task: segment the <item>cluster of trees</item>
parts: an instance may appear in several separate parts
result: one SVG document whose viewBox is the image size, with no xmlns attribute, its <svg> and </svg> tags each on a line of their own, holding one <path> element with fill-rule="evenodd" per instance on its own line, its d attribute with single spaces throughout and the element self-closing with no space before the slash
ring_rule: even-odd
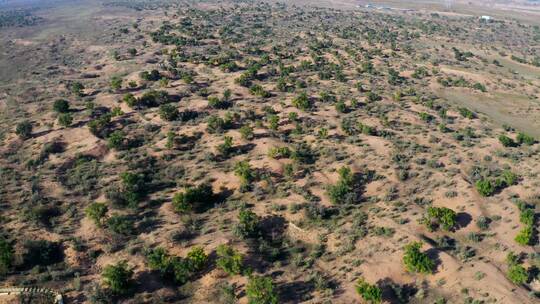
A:
<svg viewBox="0 0 540 304">
<path fill-rule="evenodd" d="M 185 258 L 169 255 L 164 248 L 159 247 L 157 248 L 147 250 L 146 255 L 147 263 L 150 268 L 158 271 L 164 279 L 172 281 L 177 284 L 182 285 L 184 284 L 197 273 L 203 270 L 208 264 L 208 256 L 201 247 L 194 247 L 190 250 Z"/>
<path fill-rule="evenodd" d="M 519 145 L 523 145 L 524 144 L 530 146 L 535 144 L 537 140 L 533 137 L 522 132 L 521 132 L 517 134 L 516 140 L 514 140 L 506 135 L 503 134 L 498 137 L 500 143 L 505 147 L 515 147 Z"/>
<path fill-rule="evenodd" d="M 156 107 L 171 102 L 171 97 L 166 91 L 160 90 L 151 90 L 146 92 L 141 96 L 137 98 L 133 94 L 129 93 L 123 96 L 123 101 L 130 107 L 136 109 Z"/>
<path fill-rule="evenodd" d="M 22 10 L 19 9 L 15 10 L 5 10 L 0 13 L 0 28 L 11 27 L 18 27 L 33 26 L 41 22 L 45 19 L 34 15 L 28 10 Z"/>
<path fill-rule="evenodd" d="M 533 245 L 536 240 L 535 236 L 537 231 L 535 230 L 536 218 L 535 207 L 520 201 L 518 203 L 518 207 L 520 211 L 520 215 L 519 219 L 522 224 L 525 225 L 515 237 L 515 241 L 519 244 L 524 246 L 529 245 Z"/>
<path fill-rule="evenodd" d="M 461 76 L 457 78 L 453 78 L 450 76 L 446 76 L 448 77 L 441 77 L 437 78 L 437 82 L 443 86 L 446 87 L 458 87 L 469 88 L 477 90 L 483 92 L 487 92 L 487 89 L 485 85 L 481 83 L 477 82 L 472 84 L 467 80 Z"/>
<path fill-rule="evenodd" d="M 22 260 L 16 259 L 16 254 L 15 250 L 16 242 L 9 240 L 0 234 L 0 277 L 16 268 L 25 269 L 29 269 L 38 266 L 49 266 L 63 261 L 64 256 L 61 243 L 44 240 L 27 240 L 20 244 L 22 256 Z"/>
<path fill-rule="evenodd" d="M 353 118 L 344 118 L 341 122 L 341 128 L 345 134 L 349 135 L 350 136 L 354 135 L 361 134 L 372 136 L 376 136 L 385 133 L 377 131 L 377 129 L 364 123 L 360 122 Z"/>
<path fill-rule="evenodd" d="M 484 177 L 476 181 L 475 185 L 477 190 L 479 194 L 486 197 L 491 196 L 497 192 L 507 187 L 514 185 L 518 182 L 519 177 L 512 172 L 508 170 L 504 170 L 498 177 L 494 178 Z"/>
</svg>

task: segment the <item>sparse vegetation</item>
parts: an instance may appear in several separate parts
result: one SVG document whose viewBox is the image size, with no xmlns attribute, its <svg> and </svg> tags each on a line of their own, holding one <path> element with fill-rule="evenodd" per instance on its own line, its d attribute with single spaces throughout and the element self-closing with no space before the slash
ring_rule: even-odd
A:
<svg viewBox="0 0 540 304">
<path fill-rule="evenodd" d="M 246 1 L 102 0 L 97 7 L 92 1 L 0 1 L 1 50 L 0 71 L 0 278 L 5 286 L 50 288 L 65 295 L 65 302 L 114 303 L 354 303 L 536 303 L 538 299 L 538 220 L 538 121 L 540 28 L 534 23 L 540 14 L 529 0 L 512 0 L 499 5 L 484 1 L 431 1 L 383 1 L 379 3 Z M 42 302 L 34 292 L 21 297 L 20 302 Z M 481 11 L 494 17 L 470 15 Z"/>
</svg>

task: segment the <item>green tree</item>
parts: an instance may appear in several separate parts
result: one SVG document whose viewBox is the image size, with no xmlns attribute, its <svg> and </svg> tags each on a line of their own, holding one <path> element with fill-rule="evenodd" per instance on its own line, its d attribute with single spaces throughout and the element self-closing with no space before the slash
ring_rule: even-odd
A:
<svg viewBox="0 0 540 304">
<path fill-rule="evenodd" d="M 427 274 L 431 274 L 433 272 L 435 265 L 433 261 L 423 252 L 420 251 L 422 244 L 421 242 L 412 242 L 405 246 L 405 252 L 403 257 L 403 261 L 406 267 L 409 272 L 415 272 Z"/>
<path fill-rule="evenodd" d="M 381 303 L 382 301 L 382 290 L 378 287 L 374 285 L 372 285 L 368 283 L 362 278 L 360 278 L 357 282 L 355 288 L 358 294 L 362 296 L 362 297 L 366 302 L 375 304 L 377 303 Z"/>
<path fill-rule="evenodd" d="M 476 188 L 480 195 L 485 196 L 485 197 L 493 195 L 495 191 L 495 187 L 493 186 L 492 182 L 486 179 L 481 179 L 476 182 Z"/>
<path fill-rule="evenodd" d="M 508 271 L 507 275 L 510 281 L 517 285 L 524 284 L 528 281 L 529 275 L 528 271 L 522 266 L 520 265 L 511 265 L 508 270 Z"/>
<path fill-rule="evenodd" d="M 95 226 L 101 227 L 103 224 L 103 220 L 108 211 L 108 207 L 106 204 L 102 203 L 95 202 L 91 204 L 85 209 L 85 212 L 86 216 L 92 220 L 97 225 Z"/>
<path fill-rule="evenodd" d="M 338 170 L 339 178 L 338 182 L 334 185 L 328 186 L 327 193 L 332 203 L 337 204 L 355 203 L 358 199 L 358 195 L 355 188 L 355 179 L 354 175 L 351 170 L 347 167 L 343 167 Z"/>
<path fill-rule="evenodd" d="M 226 89 L 223 93 L 223 95 L 222 100 L 226 102 L 230 102 L 231 97 L 232 95 L 232 91 L 230 89 Z"/>
<path fill-rule="evenodd" d="M 457 216 L 456 212 L 448 208 L 444 207 L 428 207 L 427 214 L 424 219 L 424 223 L 427 225 L 430 230 L 434 230 L 439 227 L 440 227 L 444 230 L 448 231 L 454 228 L 457 224 Z"/>
<path fill-rule="evenodd" d="M 305 111 L 309 110 L 311 106 L 310 103 L 309 99 L 306 92 L 303 92 L 293 99 L 292 104 L 294 106 L 297 108 L 302 110 Z"/>
<path fill-rule="evenodd" d="M 259 229 L 259 217 L 252 211 L 248 209 L 243 209 L 239 211 L 238 222 L 234 229 L 234 233 L 239 237 L 243 239 L 256 238 L 259 234 L 260 230 Z"/>
<path fill-rule="evenodd" d="M 132 108 L 136 106 L 137 104 L 137 100 L 133 94 L 129 93 L 128 93 L 123 96 L 122 101 L 126 103 L 128 106 Z"/>
<path fill-rule="evenodd" d="M 65 113 L 69 112 L 70 108 L 69 102 L 67 100 L 61 99 L 59 99 L 55 101 L 53 105 L 53 110 L 58 113 Z"/>
<path fill-rule="evenodd" d="M 217 247 L 217 254 L 218 258 L 216 262 L 217 266 L 223 270 L 230 275 L 236 275 L 242 273 L 243 265 L 243 257 L 240 253 L 230 246 L 225 244 L 222 244 Z"/>
<path fill-rule="evenodd" d="M 254 135 L 254 132 L 253 127 L 252 127 L 248 125 L 243 125 L 239 130 L 240 133 L 243 139 L 249 140 L 253 139 Z"/>
<path fill-rule="evenodd" d="M 226 136 L 224 137 L 224 141 L 222 144 L 218 145 L 217 149 L 221 155 L 225 158 L 229 157 L 229 156 L 233 150 L 233 146 L 232 137 L 228 136 Z"/>
<path fill-rule="evenodd" d="M 75 82 L 71 84 L 70 89 L 72 93 L 78 96 L 82 96 L 83 95 L 83 91 L 85 88 L 83 84 L 79 82 Z"/>
<path fill-rule="evenodd" d="M 188 253 L 187 256 L 187 260 L 189 261 L 192 271 L 200 271 L 205 268 L 208 262 L 208 256 L 205 252 L 203 248 L 199 246 L 195 246 L 197 247 L 193 247 Z"/>
<path fill-rule="evenodd" d="M 505 135 L 500 135 L 498 138 L 500 143 L 505 147 L 511 147 L 515 146 L 515 143 L 512 139 Z"/>
<path fill-rule="evenodd" d="M 176 106 L 175 106 L 171 104 L 165 104 L 160 106 L 159 111 L 160 118 L 166 121 L 172 121 L 178 118 L 179 112 Z"/>
<path fill-rule="evenodd" d="M 112 132 L 107 139 L 107 146 L 112 149 L 120 150 L 124 148 L 125 136 L 125 135 L 122 131 L 118 130 L 117 130 L 113 132 Z"/>
<path fill-rule="evenodd" d="M 22 122 L 17 124 L 15 133 L 22 139 L 27 139 L 31 137 L 32 130 L 33 128 L 32 124 L 28 121 L 24 121 Z"/>
<path fill-rule="evenodd" d="M 534 237 L 533 232 L 534 234 L 534 229 L 532 225 L 528 225 L 526 226 L 520 230 L 520 232 L 516 235 L 515 240 L 517 243 L 523 246 L 530 245 L 532 244 Z"/>
<path fill-rule="evenodd" d="M 12 265 L 14 256 L 14 250 L 12 245 L 5 239 L 1 236 L 0 237 L 0 275 L 4 274 L 9 271 Z"/>
<path fill-rule="evenodd" d="M 339 100 L 335 105 L 335 108 L 337 112 L 342 113 L 346 113 L 348 109 L 347 106 L 343 100 Z"/>
<path fill-rule="evenodd" d="M 110 81 L 110 86 L 113 91 L 117 91 L 122 88 L 123 79 L 119 76 L 113 76 Z"/>
<path fill-rule="evenodd" d="M 214 194 L 212 188 L 209 184 L 202 184 L 195 187 L 190 187 L 186 188 L 184 192 L 181 192 L 174 195 L 173 200 L 173 206 L 176 212 L 181 213 L 187 213 L 192 211 L 199 212 L 203 211 L 210 205 L 214 202 Z"/>
<path fill-rule="evenodd" d="M 520 132 L 517 136 L 516 141 L 520 144 L 532 145 L 536 143 L 536 139 L 535 138 L 524 133 Z"/>
<path fill-rule="evenodd" d="M 252 181 L 254 180 L 255 176 L 253 170 L 250 165 L 249 162 L 245 161 L 241 161 L 236 164 L 234 169 L 235 175 L 239 177 L 241 181 L 241 187 L 245 188 L 249 187 Z"/>
<path fill-rule="evenodd" d="M 111 290 L 114 295 L 121 296 L 128 295 L 132 290 L 133 281 L 132 283 L 133 270 L 129 268 L 126 261 L 122 261 L 113 265 L 109 265 L 105 267 L 102 273 L 102 278 L 106 286 Z"/>
<path fill-rule="evenodd" d="M 134 223 L 132 219 L 131 219 L 127 216 L 123 215 L 113 214 L 112 216 L 108 218 L 107 223 L 107 227 L 113 232 L 117 234 L 128 235 L 132 234 L 134 230 Z"/>
<path fill-rule="evenodd" d="M 248 304 L 277 304 L 279 301 L 278 295 L 275 289 L 274 283 L 270 277 L 258 276 L 251 276 L 246 287 L 246 293 L 248 300 Z"/>
<path fill-rule="evenodd" d="M 73 122 L 73 118 L 71 114 L 69 113 L 61 113 L 58 117 L 58 122 L 61 126 L 66 127 L 70 127 Z"/>
</svg>

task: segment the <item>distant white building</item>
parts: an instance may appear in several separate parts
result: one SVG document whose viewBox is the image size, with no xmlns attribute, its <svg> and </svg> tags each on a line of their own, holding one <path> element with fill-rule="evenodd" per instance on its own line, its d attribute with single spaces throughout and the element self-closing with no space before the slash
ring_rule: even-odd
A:
<svg viewBox="0 0 540 304">
<path fill-rule="evenodd" d="M 491 21 L 492 19 L 492 17 L 490 16 L 485 15 L 483 16 L 482 16 L 479 18 L 485 21 Z"/>
</svg>

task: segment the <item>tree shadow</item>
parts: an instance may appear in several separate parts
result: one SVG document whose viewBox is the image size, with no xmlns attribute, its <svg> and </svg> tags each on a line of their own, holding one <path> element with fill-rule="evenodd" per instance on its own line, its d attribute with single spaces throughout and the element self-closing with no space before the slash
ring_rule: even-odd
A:
<svg viewBox="0 0 540 304">
<path fill-rule="evenodd" d="M 146 292 L 151 293 L 163 288 L 164 284 L 164 280 L 162 279 L 160 274 L 156 271 L 143 271 L 138 274 L 136 281 L 137 283 L 135 287 L 138 292 Z"/>
<path fill-rule="evenodd" d="M 467 227 L 471 222 L 472 220 L 472 216 L 467 213 L 463 212 L 459 212 L 456 216 L 457 228 L 455 229 L 459 229 Z"/>
<path fill-rule="evenodd" d="M 281 284 L 277 287 L 277 291 L 279 295 L 280 303 L 298 303 L 312 299 L 314 297 L 310 294 L 314 291 L 314 286 L 313 282 L 307 281 L 309 282 L 303 281 L 296 281 L 294 282 L 290 282 Z"/>
<path fill-rule="evenodd" d="M 248 144 L 236 146 L 235 149 L 234 147 L 235 153 L 233 154 L 237 155 L 241 154 L 245 154 L 254 149 L 256 145 L 252 143 L 248 143 Z"/>
<path fill-rule="evenodd" d="M 259 225 L 264 238 L 271 239 L 282 238 L 286 228 L 286 220 L 281 216 L 270 215 L 260 220 Z"/>
<path fill-rule="evenodd" d="M 433 261 L 434 265 L 433 273 L 437 273 L 438 271 L 439 266 L 443 263 L 442 262 L 440 258 L 440 250 L 436 248 L 431 248 L 427 250 L 426 249 L 425 254 Z"/>
<path fill-rule="evenodd" d="M 34 133 L 31 136 L 31 138 L 35 138 L 43 136 L 48 134 L 54 131 L 54 129 L 48 129 L 50 130 L 46 130 Z"/>
<path fill-rule="evenodd" d="M 414 296 L 417 291 L 416 287 L 412 284 L 406 284 L 402 285 L 394 282 L 391 278 L 385 278 L 379 281 L 375 284 L 380 287 L 382 291 L 382 297 L 383 301 L 386 301 L 390 303 L 409 303 L 410 298 Z"/>
</svg>

